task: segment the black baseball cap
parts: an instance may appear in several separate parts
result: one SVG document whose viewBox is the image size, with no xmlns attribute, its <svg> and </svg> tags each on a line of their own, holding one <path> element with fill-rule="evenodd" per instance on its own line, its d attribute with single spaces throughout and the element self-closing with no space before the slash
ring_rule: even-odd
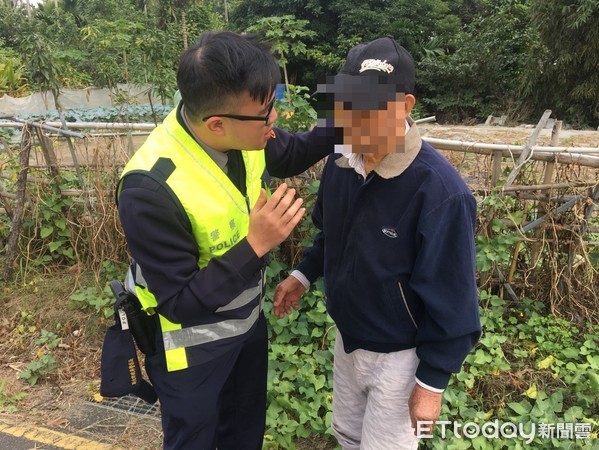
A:
<svg viewBox="0 0 599 450">
<path fill-rule="evenodd" d="M 345 62 L 337 75 L 326 78 L 326 83 L 317 85 L 317 94 L 333 95 L 335 101 L 341 101 L 347 104 L 346 109 L 372 110 L 386 108 L 386 103 L 395 100 L 397 93 L 413 94 L 415 85 L 415 67 L 413 58 L 407 50 L 390 37 L 385 37 L 357 45 L 349 51 Z"/>
</svg>

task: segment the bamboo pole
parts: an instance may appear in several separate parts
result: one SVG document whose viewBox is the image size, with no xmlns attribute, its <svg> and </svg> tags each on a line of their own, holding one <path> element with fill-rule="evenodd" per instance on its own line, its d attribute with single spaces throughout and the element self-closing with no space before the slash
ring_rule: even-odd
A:
<svg viewBox="0 0 599 450">
<path fill-rule="evenodd" d="M 45 130 L 50 131 L 66 136 L 74 137 L 82 139 L 85 137 L 84 135 L 66 130 L 65 130 L 44 124 L 36 122 L 28 121 L 21 120 L 17 118 L 13 118 L 14 122 L 11 123 L 17 124 L 11 127 L 24 127 L 25 125 L 29 125 L 37 128 L 41 128 Z M 7 122 L 0 122 L 0 128 Z"/>
<path fill-rule="evenodd" d="M 569 188 L 594 186 L 599 184 L 599 181 L 595 181 L 591 182 L 584 182 L 562 183 L 545 184 L 535 185 L 527 185 L 509 186 L 502 189 L 506 192 L 515 191 L 542 190 L 547 190 Z"/>
<path fill-rule="evenodd" d="M 562 127 L 562 120 L 557 120 L 554 124 L 551 137 L 550 143 L 550 147 L 558 147 L 559 141 L 559 137 Z M 545 169 L 544 177 L 543 181 L 544 185 L 552 182 L 555 166 L 555 161 L 547 161 Z"/>
<path fill-rule="evenodd" d="M 414 121 L 415 124 L 420 124 L 424 123 L 435 122 L 436 120 L 436 116 L 432 116 L 428 117 L 420 119 Z"/>
<path fill-rule="evenodd" d="M 544 128 L 552 112 L 551 110 L 546 110 L 541 118 L 538 123 L 535 129 L 531 135 L 527 144 L 524 148 L 517 161 L 515 166 L 511 172 L 508 176 L 504 186 L 510 186 L 515 180 L 520 171 L 525 163 L 529 161 L 533 151 L 533 148 L 539 135 Z"/>
<path fill-rule="evenodd" d="M 150 131 L 157 127 L 152 123 L 126 123 L 104 122 L 68 122 L 68 129 L 126 129 L 146 131 Z M 0 128 L 18 128 L 23 126 L 24 121 L 14 118 L 10 121 L 4 121 L 0 120 Z M 54 131 L 61 129 L 63 123 L 52 121 L 43 123 L 43 125 L 56 129 Z M 84 137 L 82 135 L 73 137 Z"/>
<path fill-rule="evenodd" d="M 524 234 L 542 224 L 546 221 L 548 217 L 553 217 L 558 215 L 568 210 L 573 207 L 576 203 L 586 196 L 588 194 L 582 194 L 573 197 L 572 199 L 560 206 L 554 209 L 544 216 L 534 221 L 529 223 L 525 226 L 521 228 L 520 233 Z"/>
<path fill-rule="evenodd" d="M 545 202 L 560 203 L 564 203 L 570 200 L 576 196 L 573 195 L 565 195 L 557 197 L 558 196 L 550 196 L 542 194 L 531 194 L 526 192 L 520 193 L 516 191 L 512 191 L 510 192 L 505 192 L 504 195 L 517 199 L 521 200 L 540 201 Z"/>
<path fill-rule="evenodd" d="M 422 140 L 429 143 L 438 150 L 457 151 L 468 153 L 491 155 L 495 151 L 501 151 L 504 157 L 510 157 L 519 156 L 525 147 L 520 145 L 498 144 L 492 144 L 469 141 L 464 141 L 441 139 L 423 136 Z M 580 158 L 589 158 L 589 161 L 599 161 L 599 156 L 587 155 L 585 153 L 594 153 L 599 155 L 599 148 L 589 147 L 564 147 L 534 146 L 531 160 L 551 161 L 555 158 L 562 159 L 562 162 L 574 162 L 571 157 Z"/>
<path fill-rule="evenodd" d="M 491 155 L 493 151 L 500 150 L 504 156 L 519 156 L 525 147 L 520 145 L 500 144 L 492 144 L 470 141 L 464 141 L 441 139 L 423 136 L 423 140 L 430 143 L 436 148 L 440 147 L 445 150 L 468 152 Z M 599 155 L 599 147 L 587 147 L 559 146 L 555 147 L 538 145 L 533 147 L 534 152 L 532 159 L 534 159 L 534 155 L 540 153 L 547 156 L 551 156 L 554 154 L 559 154 L 584 155 L 595 156 Z"/>
<path fill-rule="evenodd" d="M 66 139 L 78 179 L 80 186 L 83 190 L 87 190 L 85 184 L 80 166 L 77 157 L 74 145 L 72 141 L 70 136 L 66 135 Z M 64 114 L 61 110 L 60 114 L 60 118 L 62 126 L 65 130 L 67 128 L 67 124 L 64 118 Z M 86 197 L 85 204 L 90 214 L 92 210 L 91 203 Z"/>
</svg>

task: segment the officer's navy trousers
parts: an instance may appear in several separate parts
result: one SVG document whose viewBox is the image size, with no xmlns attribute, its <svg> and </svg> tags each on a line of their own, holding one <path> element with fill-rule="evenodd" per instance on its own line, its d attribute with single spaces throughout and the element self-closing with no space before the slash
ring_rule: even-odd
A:
<svg viewBox="0 0 599 450">
<path fill-rule="evenodd" d="M 159 397 L 164 437 L 164 450 L 257 450 L 261 450 L 265 426 L 267 365 L 268 361 L 268 347 L 265 316 L 261 313 L 257 325 L 249 338 L 236 349 L 204 364 L 173 372 L 166 371 L 163 351 L 146 358 L 146 371 Z"/>
</svg>

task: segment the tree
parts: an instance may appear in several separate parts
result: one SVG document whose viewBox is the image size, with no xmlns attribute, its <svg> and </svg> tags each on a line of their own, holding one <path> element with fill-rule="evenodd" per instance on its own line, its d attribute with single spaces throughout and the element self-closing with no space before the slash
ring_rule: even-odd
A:
<svg viewBox="0 0 599 450">
<path fill-rule="evenodd" d="M 54 98 L 56 107 L 58 111 L 62 110 L 59 100 L 59 96 L 62 85 L 60 79 L 60 75 L 62 67 L 56 55 L 56 48 L 54 44 L 45 37 L 37 33 L 32 33 L 22 37 L 21 48 L 26 58 L 26 69 L 30 78 L 37 86 L 40 91 L 51 91 Z"/>
<path fill-rule="evenodd" d="M 24 72 L 24 66 L 22 63 L 18 53 L 10 48 L 6 48 L 2 39 L 0 37 L 0 97 L 5 93 L 12 96 L 18 96 L 26 90 L 27 88 L 26 80 Z"/>
<path fill-rule="evenodd" d="M 449 40 L 448 36 L 459 31 L 460 21 L 458 17 L 450 13 L 449 0 L 334 0 L 330 1 L 318 0 L 243 0 L 231 15 L 231 23 L 240 30 L 245 30 L 265 16 L 275 16 L 292 15 L 298 20 L 307 20 L 306 29 L 315 32 L 317 37 L 308 48 L 308 54 L 289 55 L 287 68 L 290 73 L 295 73 L 297 79 L 296 83 L 311 86 L 324 76 L 333 74 L 338 70 L 349 49 L 359 43 L 388 35 L 395 38 L 418 58 L 423 46 L 430 45 L 432 39 L 437 37 L 439 41 Z M 307 64 L 306 56 L 311 57 Z"/>
<path fill-rule="evenodd" d="M 90 61 L 95 68 L 101 87 L 107 85 L 112 88 L 119 82 L 126 82 L 130 80 L 128 55 L 136 49 L 134 43 L 137 35 L 144 29 L 143 24 L 122 19 L 114 21 L 108 21 L 101 19 L 96 19 L 93 24 L 82 28 L 81 32 L 83 41 L 87 44 Z M 120 54 L 120 59 L 114 56 Z"/>
<path fill-rule="evenodd" d="M 599 3 L 595 0 L 555 0 L 551 1 L 531 0 L 531 18 L 533 30 L 538 33 L 539 41 L 531 50 L 522 90 L 523 94 L 534 106 L 537 113 L 547 108 L 552 109 L 557 116 L 574 123 L 583 124 L 592 124 L 596 127 L 599 122 L 599 39 Z"/>
<path fill-rule="evenodd" d="M 231 9 L 229 27 L 237 31 L 244 31 L 264 17 L 282 16 L 291 15 L 297 20 L 309 21 L 305 29 L 315 32 L 317 37 L 309 46 L 309 62 L 307 55 L 290 56 L 286 64 L 289 79 L 295 80 L 295 84 L 308 85 L 314 84 L 318 78 L 337 70 L 347 49 L 343 37 L 339 37 L 338 30 L 338 15 L 332 8 L 333 2 L 326 0 L 241 0 L 236 7 Z"/>
<path fill-rule="evenodd" d="M 442 120 L 459 121 L 485 118 L 490 114 L 515 114 L 522 107 L 518 93 L 518 87 L 528 51 L 534 40 L 529 27 L 529 8 L 526 0 L 502 0 L 487 2 L 484 7 L 463 30 L 455 34 L 453 38 L 442 43 L 441 52 L 424 52 L 418 66 L 417 86 L 419 99 L 429 112 L 435 114 Z"/>
<path fill-rule="evenodd" d="M 310 30 L 305 30 L 308 24 L 308 20 L 297 20 L 294 16 L 288 15 L 283 16 L 278 16 L 262 18 L 253 26 L 249 27 L 247 31 L 260 34 L 266 38 L 272 45 L 272 52 L 278 57 L 279 63 L 283 68 L 285 84 L 289 86 L 289 80 L 287 70 L 288 57 L 293 56 L 306 55 L 308 50 L 303 40 L 314 37 L 316 33 Z"/>
</svg>

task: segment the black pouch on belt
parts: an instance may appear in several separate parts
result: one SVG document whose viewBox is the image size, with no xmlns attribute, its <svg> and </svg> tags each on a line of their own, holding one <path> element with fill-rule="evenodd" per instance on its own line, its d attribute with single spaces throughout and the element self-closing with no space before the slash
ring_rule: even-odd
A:
<svg viewBox="0 0 599 450">
<path fill-rule="evenodd" d="M 142 309 L 139 301 L 136 296 L 125 290 L 122 283 L 114 279 L 110 284 L 112 290 L 116 298 L 115 309 L 115 313 L 118 314 L 118 310 L 122 309 L 126 315 L 126 319 L 121 317 L 121 322 L 125 319 L 137 346 L 142 353 L 149 356 L 155 352 L 155 336 L 157 328 L 155 318 L 146 314 Z"/>
<path fill-rule="evenodd" d="M 133 394 L 151 404 L 157 402 L 157 395 L 152 385 L 142 378 L 140 367 L 131 333 L 128 329 L 122 329 L 117 317 L 117 323 L 109 328 L 105 335 L 102 351 L 101 362 L 101 372 L 100 395 L 107 397 L 121 397 L 128 394 Z"/>
</svg>

